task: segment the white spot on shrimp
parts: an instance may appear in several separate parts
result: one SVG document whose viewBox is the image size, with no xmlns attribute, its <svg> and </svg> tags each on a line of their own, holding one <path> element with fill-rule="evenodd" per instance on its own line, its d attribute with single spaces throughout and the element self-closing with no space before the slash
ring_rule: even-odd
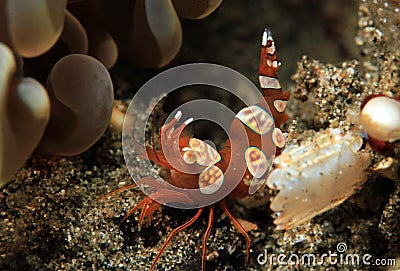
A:
<svg viewBox="0 0 400 271">
<path fill-rule="evenodd" d="M 219 167 L 212 165 L 201 172 L 198 179 L 200 192 L 204 194 L 212 194 L 219 190 L 219 189 L 222 185 L 224 180 L 224 175 L 222 171 Z"/>
<path fill-rule="evenodd" d="M 274 130 L 272 134 L 272 139 L 275 145 L 279 148 L 283 148 L 285 146 L 286 142 L 286 138 L 282 132 L 279 128 L 274 128 Z"/>
<path fill-rule="evenodd" d="M 221 156 L 220 155 L 215 148 L 214 148 L 206 142 L 195 138 L 191 138 L 189 141 L 189 148 L 186 147 L 184 151 L 189 149 L 197 153 L 197 158 L 196 162 L 200 165 L 207 166 L 213 165 L 221 160 Z"/>
<path fill-rule="evenodd" d="M 269 132 L 271 129 L 274 123 L 273 118 L 266 110 L 257 105 L 252 105 L 252 106 L 244 108 L 241 110 L 239 112 L 236 116 L 238 118 L 251 129 L 255 132 L 259 134 L 263 135 Z"/>
<path fill-rule="evenodd" d="M 259 77 L 259 81 L 261 88 L 282 89 L 278 79 L 272 77 L 260 75 Z"/>
<path fill-rule="evenodd" d="M 266 173 L 270 166 L 269 161 L 264 152 L 258 148 L 256 147 L 248 147 L 245 152 L 245 158 L 247 167 L 250 173 L 256 178 L 260 178 Z"/>
<path fill-rule="evenodd" d="M 274 102 L 274 106 L 277 111 L 281 113 L 285 111 L 288 101 L 280 100 L 275 100 Z"/>
<path fill-rule="evenodd" d="M 188 164 L 193 164 L 200 159 L 200 156 L 198 152 L 194 151 L 191 149 L 186 147 L 186 148 L 181 149 L 184 151 L 183 158 L 183 160 Z"/>
</svg>

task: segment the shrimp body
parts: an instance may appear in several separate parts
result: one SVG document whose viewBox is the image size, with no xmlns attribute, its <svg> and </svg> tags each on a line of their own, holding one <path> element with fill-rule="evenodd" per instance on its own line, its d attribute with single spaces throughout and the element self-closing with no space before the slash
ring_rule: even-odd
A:
<svg viewBox="0 0 400 271">
<path fill-rule="evenodd" d="M 247 263 L 250 255 L 250 237 L 238 220 L 230 213 L 225 203 L 226 198 L 242 198 L 257 191 L 267 177 L 274 157 L 285 144 L 285 137 L 279 128 L 288 118 L 285 109 L 290 93 L 282 91 L 280 84 L 277 78 L 277 72 L 280 65 L 277 59 L 275 43 L 268 29 L 263 32 L 260 62 L 259 78 L 263 99 L 258 103 L 244 108 L 239 111 L 232 122 L 229 132 L 229 137 L 223 149 L 219 151 L 210 143 L 182 134 L 183 129 L 194 119 L 189 118 L 177 126 L 183 114 L 179 111 L 172 120 L 164 124 L 160 129 L 160 149 L 154 146 L 142 148 L 146 152 L 140 155 L 146 158 L 163 168 L 163 178 L 166 183 L 175 187 L 187 189 L 185 193 L 167 189 L 166 186 L 149 176 L 137 181 L 137 185 L 145 183 L 153 188 L 152 192 L 132 209 L 128 211 L 123 220 L 133 214 L 137 209 L 141 208 L 139 223 L 140 228 L 145 219 L 149 222 L 154 212 L 162 206 L 159 202 L 178 202 L 183 205 L 196 203 L 200 200 L 199 195 L 216 195 L 225 191 L 224 187 L 239 177 L 239 182 L 231 189 L 229 194 L 217 202 L 208 206 L 199 208 L 195 216 L 171 232 L 154 260 L 150 270 L 154 269 L 159 258 L 173 237 L 179 232 L 193 224 L 201 214 L 205 208 L 209 208 L 208 225 L 203 237 L 202 256 L 202 270 L 204 271 L 207 251 L 206 243 L 212 227 L 214 215 L 214 205 L 218 204 L 237 229 L 246 239 Z M 132 185 L 110 192 L 102 197 L 108 196 L 131 188 Z M 196 194 L 190 194 L 193 189 L 201 192 Z M 193 170 L 198 173 L 190 174 Z"/>
</svg>

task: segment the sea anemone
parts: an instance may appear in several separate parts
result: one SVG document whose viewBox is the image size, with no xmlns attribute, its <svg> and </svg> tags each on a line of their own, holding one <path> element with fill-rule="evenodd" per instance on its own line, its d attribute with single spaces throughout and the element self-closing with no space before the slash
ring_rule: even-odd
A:
<svg viewBox="0 0 400 271">
<path fill-rule="evenodd" d="M 106 68 L 97 60 L 90 56 L 79 54 L 71 54 L 58 61 L 51 71 L 48 78 L 47 87 L 51 102 L 51 118 L 39 148 L 43 152 L 60 155 L 75 155 L 83 152 L 95 143 L 104 132 L 108 125 L 110 119 L 113 106 L 113 88 L 111 79 Z"/>
<path fill-rule="evenodd" d="M 135 64 L 140 66 L 154 68 L 162 67 L 166 65 L 175 58 L 181 47 L 182 43 L 182 30 L 179 17 L 193 19 L 200 19 L 206 17 L 211 13 L 221 4 L 222 0 L 180 1 L 182 0 L 157 0 L 153 1 L 143 0 L 129 1 L 131 0 L 122 0 L 115 4 L 115 2 L 101 0 L 93 2 L 92 6 L 98 16 L 118 45 L 121 54 Z M 78 3 L 75 5 L 88 5 L 88 3 Z"/>
<path fill-rule="evenodd" d="M 0 187 L 4 185 L 7 181 L 26 161 L 35 149 L 43 134 L 50 117 L 50 102 L 46 90 L 39 82 L 32 78 L 15 77 L 16 66 L 16 62 L 12 52 L 6 45 L 0 42 L 0 142 Z"/>
<path fill-rule="evenodd" d="M 109 122 L 113 106 L 113 87 L 110 76 L 107 70 L 113 67 L 117 60 L 119 51 L 130 61 L 138 66 L 157 68 L 167 65 L 178 53 L 182 42 L 182 31 L 178 15 L 184 18 L 199 19 L 208 15 L 218 7 L 223 0 L 204 1 L 138 0 L 134 1 L 124 0 L 113 3 L 108 1 L 66 0 L 54 1 L 50 0 L 24 1 L 0 0 L 0 42 L 5 43 L 0 46 L 0 110 L 2 110 L 0 140 L 0 158 L 11 157 L 11 159 L 1 159 L 0 170 L 0 187 L 25 162 L 40 143 L 38 150 L 45 153 L 59 155 L 75 155 L 83 152 L 95 143 L 104 132 Z"/>
</svg>

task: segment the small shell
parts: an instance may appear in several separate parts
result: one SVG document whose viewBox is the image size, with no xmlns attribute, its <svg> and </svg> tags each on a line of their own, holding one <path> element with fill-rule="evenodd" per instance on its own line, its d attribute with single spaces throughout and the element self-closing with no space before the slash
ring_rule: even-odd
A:
<svg viewBox="0 0 400 271">
<path fill-rule="evenodd" d="M 281 155 L 274 160 L 275 168 L 270 174 L 267 181 L 268 187 L 280 191 L 272 201 L 270 207 L 278 215 L 274 222 L 278 229 L 289 229 L 326 211 L 338 205 L 353 194 L 354 190 L 366 180 L 367 176 L 365 170 L 371 162 L 371 155 L 365 151 L 361 151 L 363 140 L 358 134 L 350 133 L 342 134 L 339 129 L 328 129 L 317 134 L 312 141 L 304 142 L 299 146 L 283 151 Z"/>
<path fill-rule="evenodd" d="M 368 135 L 376 139 L 389 142 L 400 140 L 400 102 L 392 98 L 384 96 L 379 96 L 371 99 L 365 104 L 361 111 L 360 116 L 360 121 L 363 127 L 367 131 Z"/>
</svg>

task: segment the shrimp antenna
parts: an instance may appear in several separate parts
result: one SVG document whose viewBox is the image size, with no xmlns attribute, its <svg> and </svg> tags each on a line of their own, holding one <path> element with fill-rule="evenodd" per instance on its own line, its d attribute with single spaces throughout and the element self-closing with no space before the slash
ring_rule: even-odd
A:
<svg viewBox="0 0 400 271">
<path fill-rule="evenodd" d="M 151 266 L 150 271 L 153 271 L 155 267 L 157 262 L 166 248 L 167 246 L 171 241 L 173 237 L 181 231 L 187 228 L 193 224 L 198 218 L 201 214 L 203 210 L 203 208 L 199 208 L 196 214 L 189 220 L 180 226 L 176 228 L 171 232 L 170 233 L 166 239 L 166 240 L 158 253 Z"/>
</svg>

